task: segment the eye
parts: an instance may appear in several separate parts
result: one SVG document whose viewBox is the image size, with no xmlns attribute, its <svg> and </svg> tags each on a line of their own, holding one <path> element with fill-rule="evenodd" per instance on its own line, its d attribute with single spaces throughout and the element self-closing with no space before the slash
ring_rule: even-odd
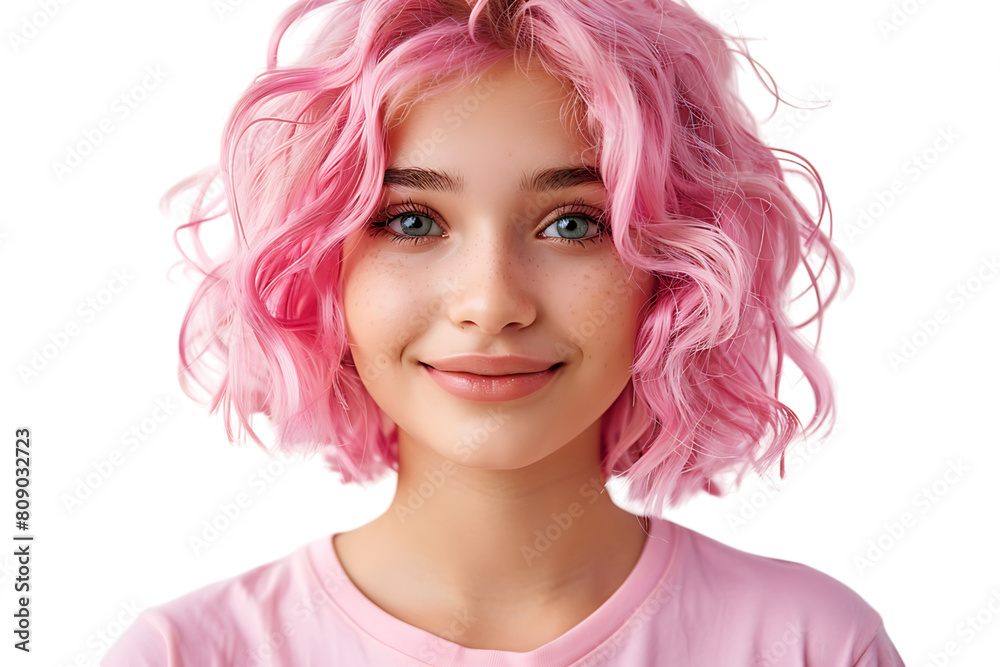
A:
<svg viewBox="0 0 1000 667">
<path fill-rule="evenodd" d="M 562 216 L 544 229 L 543 233 L 544 237 L 566 242 L 580 242 L 594 240 L 603 234 L 603 227 L 589 216 L 576 213 Z M 544 233 L 550 230 L 555 230 L 552 236 Z"/>
<path fill-rule="evenodd" d="M 410 200 L 396 206 L 391 206 L 383 210 L 376 219 L 372 221 L 369 227 L 369 234 L 374 237 L 384 236 L 395 243 L 408 244 L 418 243 L 424 236 L 441 236 L 431 232 L 435 229 L 439 232 L 443 231 L 434 219 L 432 212 L 425 207 Z"/>
</svg>

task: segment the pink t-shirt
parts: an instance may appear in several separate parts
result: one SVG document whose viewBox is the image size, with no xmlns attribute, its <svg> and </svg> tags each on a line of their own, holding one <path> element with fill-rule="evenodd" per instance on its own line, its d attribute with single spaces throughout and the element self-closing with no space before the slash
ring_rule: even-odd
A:
<svg viewBox="0 0 1000 667">
<path fill-rule="evenodd" d="M 396 619 L 369 600 L 348 578 L 338 560 L 329 534 L 302 546 L 285 557 L 232 578 L 205 586 L 167 603 L 143 611 L 102 660 L 103 667 L 171 666 L 238 667 L 332 665 L 392 667 L 419 665 L 488 667 L 621 666 L 671 665 L 681 667 L 896 667 L 904 664 L 886 632 L 879 614 L 850 588 L 831 577 L 805 565 L 743 552 L 665 519 L 651 518 L 649 538 L 631 574 L 606 602 L 570 631 L 536 650 L 520 652 L 467 648 Z M 456 618 L 457 642 L 465 619 Z"/>
</svg>

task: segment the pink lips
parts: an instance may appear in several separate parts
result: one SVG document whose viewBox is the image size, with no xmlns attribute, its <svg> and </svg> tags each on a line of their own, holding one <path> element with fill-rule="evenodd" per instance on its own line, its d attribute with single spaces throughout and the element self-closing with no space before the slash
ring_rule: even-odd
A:
<svg viewBox="0 0 1000 667">
<path fill-rule="evenodd" d="M 555 375 L 561 365 L 541 371 L 500 375 L 483 375 L 467 372 L 441 370 L 425 364 L 421 364 L 425 371 L 442 389 L 462 399 L 481 402 L 492 402 L 514 400 L 534 393 L 549 383 Z"/>
</svg>

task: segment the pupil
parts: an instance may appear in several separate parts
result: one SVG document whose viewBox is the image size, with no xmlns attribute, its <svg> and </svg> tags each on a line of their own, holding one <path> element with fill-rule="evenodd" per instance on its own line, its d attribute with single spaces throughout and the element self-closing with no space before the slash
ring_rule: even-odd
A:
<svg viewBox="0 0 1000 667">
<path fill-rule="evenodd" d="M 572 235 L 568 238 L 580 238 L 584 235 L 583 225 L 578 224 L 578 219 L 574 217 L 566 217 L 559 225 L 561 230 L 568 232 Z"/>
<path fill-rule="evenodd" d="M 420 232 L 420 228 L 422 225 L 420 216 L 412 215 L 407 215 L 402 219 L 401 224 L 404 231 L 415 231 Z"/>
</svg>

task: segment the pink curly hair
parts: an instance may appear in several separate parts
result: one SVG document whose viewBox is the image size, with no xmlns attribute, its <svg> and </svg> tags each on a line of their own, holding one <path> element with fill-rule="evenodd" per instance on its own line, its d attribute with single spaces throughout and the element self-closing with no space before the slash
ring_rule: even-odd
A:
<svg viewBox="0 0 1000 667">
<path fill-rule="evenodd" d="M 369 223 L 381 200 L 386 154 L 384 122 L 404 105 L 469 80 L 509 55 L 536 57 L 552 75 L 571 84 L 590 135 L 597 138 L 613 242 L 623 261 L 657 275 L 657 288 L 635 336 L 633 378 L 602 419 L 602 473 L 626 481 L 628 498 L 651 508 L 680 504 L 701 490 L 721 496 L 721 476 L 735 472 L 737 486 L 751 465 L 761 473 L 779 459 L 792 441 L 834 421 L 833 381 L 797 330 L 814 322 L 818 325 L 850 266 L 819 227 L 830 207 L 818 172 L 799 154 L 765 146 L 752 115 L 736 93 L 736 54 L 758 67 L 740 40 L 721 32 L 683 3 L 661 0 L 632 3 L 604 0 L 305 0 L 287 9 L 271 39 L 267 69 L 249 86 L 232 111 L 223 138 L 221 164 L 182 181 L 164 196 L 165 207 L 184 190 L 197 193 L 188 223 L 199 261 L 184 257 L 204 275 L 180 329 L 180 380 L 186 394 L 196 399 L 191 381 L 209 393 L 213 413 L 222 407 L 229 439 L 250 437 L 267 450 L 249 422 L 252 413 L 263 412 L 276 428 L 277 450 L 320 452 L 344 482 L 366 482 L 398 468 L 398 440 L 350 360 L 342 302 L 340 253 L 345 236 Z M 815 411 L 805 431 L 793 410 L 777 399 L 785 356 L 801 370 L 815 398 Z M 210 259 L 199 236 L 199 225 L 230 213 L 236 236 L 220 257 Z M 278 48 L 287 29 L 307 19 L 322 19 L 295 63 L 278 67 Z M 789 189 L 780 161 L 793 163 L 815 189 L 820 209 L 815 222 Z M 816 296 L 815 314 L 796 326 L 784 311 L 810 289 Z M 808 290 L 790 299 L 791 280 L 801 263 L 809 277 Z M 834 272 L 834 284 L 824 298 L 819 285 L 824 270 Z M 208 197 L 221 179 L 226 199 Z"/>
</svg>

